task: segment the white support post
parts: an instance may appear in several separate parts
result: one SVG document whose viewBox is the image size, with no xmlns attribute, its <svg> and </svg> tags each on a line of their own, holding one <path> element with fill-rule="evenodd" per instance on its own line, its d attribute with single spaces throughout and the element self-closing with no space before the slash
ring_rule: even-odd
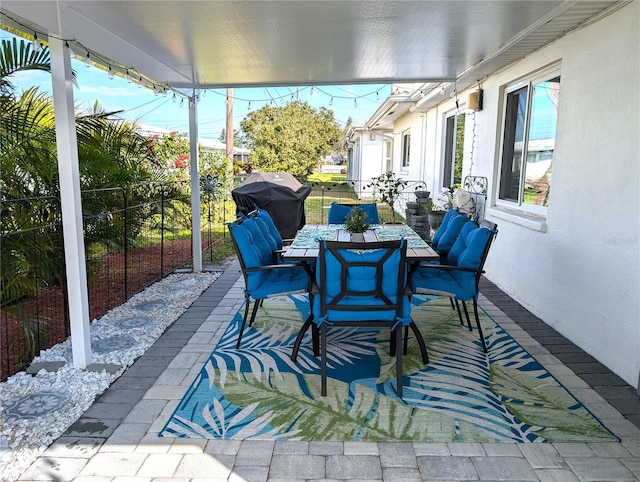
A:
<svg viewBox="0 0 640 482">
<path fill-rule="evenodd" d="M 190 143 L 190 158 L 191 198 L 192 220 L 192 235 L 193 269 L 194 272 L 202 272 L 202 252 L 201 229 L 201 212 L 200 191 L 199 168 L 198 143 L 198 133 L 197 118 L 196 100 L 195 91 L 189 101 L 189 121 Z"/>
<path fill-rule="evenodd" d="M 50 48 L 52 83 L 54 106 L 60 191 L 68 298 L 71 332 L 73 363 L 76 368 L 86 368 L 91 362 L 92 357 L 90 340 L 88 295 L 80 183 L 71 65 L 69 51 L 63 40 L 50 36 Z"/>
</svg>

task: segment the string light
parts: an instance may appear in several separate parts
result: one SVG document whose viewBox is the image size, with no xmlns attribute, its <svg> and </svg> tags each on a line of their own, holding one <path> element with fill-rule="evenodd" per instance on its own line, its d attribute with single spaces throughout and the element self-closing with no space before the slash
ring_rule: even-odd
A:
<svg viewBox="0 0 640 482">
<path fill-rule="evenodd" d="M 441 84 L 440 93 L 440 95 L 444 96 L 445 94 L 445 88 L 444 84 Z"/>
<path fill-rule="evenodd" d="M 176 93 L 174 92 L 173 94 L 172 101 L 175 102 L 177 101 Z"/>
<path fill-rule="evenodd" d="M 108 71 L 108 76 L 109 80 L 113 80 L 114 76 L 114 74 L 110 65 L 109 64 Z"/>
<path fill-rule="evenodd" d="M 32 42 L 33 52 L 36 53 L 41 50 L 41 44 L 38 38 L 37 33 L 34 32 L 34 37 Z"/>
<path fill-rule="evenodd" d="M 182 108 L 184 104 L 184 98 L 181 98 L 179 106 Z"/>
<path fill-rule="evenodd" d="M 376 91 L 376 101 L 379 101 L 379 93 L 380 92 Z"/>
<path fill-rule="evenodd" d="M 141 76 L 140 76 L 137 84 L 140 89 L 143 85 L 143 80 Z"/>
<path fill-rule="evenodd" d="M 333 104 L 333 97 L 331 97 L 329 104 L 331 107 Z"/>
<path fill-rule="evenodd" d="M 130 82 L 132 81 L 131 76 L 128 69 L 126 71 L 126 80 L 128 83 L 132 83 Z"/>
<path fill-rule="evenodd" d="M 248 109 L 250 112 L 251 108 L 251 101 L 249 101 L 248 104 Z"/>
<path fill-rule="evenodd" d="M 87 51 L 86 57 L 84 63 L 84 64 L 86 67 L 90 67 L 91 63 L 90 58 L 90 53 Z"/>
<path fill-rule="evenodd" d="M 354 108 L 357 108 L 357 99 L 354 99 Z"/>
<path fill-rule="evenodd" d="M 311 87 L 309 96 L 315 96 L 314 89 L 314 88 L 312 85 Z"/>
<path fill-rule="evenodd" d="M 163 95 L 165 98 L 168 94 L 168 91 L 166 87 L 163 87 Z"/>
</svg>

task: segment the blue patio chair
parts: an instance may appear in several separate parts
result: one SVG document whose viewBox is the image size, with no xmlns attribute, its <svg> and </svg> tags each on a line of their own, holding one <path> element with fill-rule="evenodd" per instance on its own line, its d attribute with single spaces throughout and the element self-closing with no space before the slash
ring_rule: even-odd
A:
<svg viewBox="0 0 640 482">
<path fill-rule="evenodd" d="M 319 255 L 316 267 L 315 282 L 312 291 L 313 299 L 310 318 L 319 329 L 319 337 L 321 360 L 321 395 L 326 396 L 327 376 L 327 353 L 330 349 L 327 340 L 327 326 L 372 326 L 391 327 L 391 354 L 396 356 L 397 395 L 401 397 L 403 393 L 402 368 L 402 344 L 401 328 L 410 326 L 416 335 L 422 354 L 424 363 L 428 363 L 428 357 L 423 338 L 410 315 L 411 310 L 407 288 L 406 248 L 406 240 L 397 240 L 371 243 L 357 243 L 330 241 L 321 241 Z"/>
<path fill-rule="evenodd" d="M 254 217 L 262 223 L 268 232 L 275 242 L 276 250 L 282 250 L 284 245 L 285 246 L 289 244 L 294 240 L 290 239 L 283 239 L 272 218 L 266 210 L 256 207 L 255 211 L 251 212 L 249 217 Z"/>
<path fill-rule="evenodd" d="M 298 293 L 307 293 L 309 288 L 309 277 L 301 265 L 297 264 L 274 263 L 273 252 L 264 237 L 256 234 L 257 220 L 246 217 L 240 217 L 228 226 L 236 253 L 239 260 L 245 283 L 245 308 L 242 324 L 238 336 L 236 348 L 240 347 L 242 336 L 247 320 L 251 299 L 255 300 L 249 323 L 252 326 L 262 301 L 267 298 Z"/>
<path fill-rule="evenodd" d="M 431 241 L 431 247 L 443 258 L 445 258 L 455 241 L 467 218 L 458 211 L 454 209 L 448 211 L 443 218 L 442 222 L 438 229 L 434 234 Z"/>
<path fill-rule="evenodd" d="M 367 215 L 367 224 L 379 224 L 379 216 L 377 208 L 377 204 L 373 203 L 363 204 L 341 204 L 333 202 L 330 207 L 328 215 L 328 224 L 344 224 L 347 216 L 351 211 L 357 207 L 361 208 Z"/>
<path fill-rule="evenodd" d="M 497 225 L 482 219 L 478 226 L 470 220 L 462 229 L 447 257 L 447 264 L 423 264 L 414 272 L 411 281 L 411 289 L 413 293 L 440 296 L 446 296 L 462 303 L 469 328 L 472 329 L 466 302 L 472 299 L 476 324 L 484 352 L 487 353 L 487 347 L 479 320 L 477 303 L 480 278 L 484 272 L 483 267 L 493 240 L 497 233 Z"/>
</svg>

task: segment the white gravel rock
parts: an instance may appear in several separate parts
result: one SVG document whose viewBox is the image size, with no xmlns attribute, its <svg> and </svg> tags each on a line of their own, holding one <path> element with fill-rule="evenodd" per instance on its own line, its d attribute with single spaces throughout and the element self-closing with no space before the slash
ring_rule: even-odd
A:
<svg viewBox="0 0 640 482">
<path fill-rule="evenodd" d="M 92 353 L 92 363 L 121 365 L 120 369 L 113 375 L 105 371 L 91 372 L 73 367 L 70 339 L 41 352 L 32 362 L 63 361 L 67 363 L 55 372 L 49 372 L 43 369 L 33 376 L 24 372 L 19 372 L 0 384 L 0 472 L 2 482 L 13 482 L 43 453 L 45 449 L 82 415 L 102 392 L 157 340 L 160 336 L 198 297 L 222 273 L 185 273 L 171 275 L 135 295 L 124 304 L 113 309 L 99 319 L 92 322 L 90 328 L 91 345 L 104 348 Z M 105 351 L 116 346 L 126 346 L 120 349 Z"/>
</svg>

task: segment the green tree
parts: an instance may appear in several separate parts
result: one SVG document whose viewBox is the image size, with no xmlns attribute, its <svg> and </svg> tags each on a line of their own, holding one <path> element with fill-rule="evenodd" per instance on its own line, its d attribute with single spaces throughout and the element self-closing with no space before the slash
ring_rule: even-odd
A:
<svg viewBox="0 0 640 482">
<path fill-rule="evenodd" d="M 332 111 L 325 108 L 315 109 L 305 102 L 295 101 L 281 107 L 267 106 L 252 112 L 241 122 L 242 129 L 246 134 L 251 152 L 249 161 L 253 169 L 265 172 L 287 172 L 297 176 L 307 176 L 319 162 L 322 156 L 331 153 L 341 137 L 341 130 L 334 118 Z"/>
<path fill-rule="evenodd" d="M 248 147 L 248 142 L 245 135 L 242 130 L 238 130 L 234 129 L 233 139 L 234 139 L 233 143 L 235 147 L 244 148 Z M 226 130 L 227 129 L 223 128 L 218 139 L 221 143 L 226 143 Z"/>
</svg>

